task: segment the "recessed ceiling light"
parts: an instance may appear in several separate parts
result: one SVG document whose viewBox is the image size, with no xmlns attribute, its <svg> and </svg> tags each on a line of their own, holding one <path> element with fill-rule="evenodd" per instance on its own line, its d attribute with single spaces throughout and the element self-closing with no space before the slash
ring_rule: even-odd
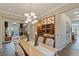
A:
<svg viewBox="0 0 79 59">
<path fill-rule="evenodd" d="M 74 14 L 78 14 L 79 12 L 77 11 L 75 12 L 74 13 Z"/>
</svg>

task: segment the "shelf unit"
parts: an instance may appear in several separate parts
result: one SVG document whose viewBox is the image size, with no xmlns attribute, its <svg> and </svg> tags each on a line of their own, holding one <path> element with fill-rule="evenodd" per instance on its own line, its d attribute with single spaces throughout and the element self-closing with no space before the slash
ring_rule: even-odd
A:
<svg viewBox="0 0 79 59">
<path fill-rule="evenodd" d="M 51 38 L 51 41 L 53 38 L 54 42 L 53 44 L 52 42 L 53 46 L 51 47 L 55 47 L 55 16 L 51 16 L 47 17 L 38 21 L 37 26 L 37 35 L 40 36 L 44 37 L 43 42 L 45 45 L 47 41 L 47 38 Z"/>
<path fill-rule="evenodd" d="M 50 34 L 54 34 L 54 24 L 48 24 L 46 25 L 42 25 L 42 32 L 44 32 Z"/>
<path fill-rule="evenodd" d="M 47 34 L 52 34 L 50 35 L 55 34 L 55 16 L 51 16 L 49 17 L 48 17 L 44 19 L 39 21 L 37 27 L 37 31 L 38 35 Z M 53 18 L 53 19 L 52 20 L 52 18 Z"/>
</svg>

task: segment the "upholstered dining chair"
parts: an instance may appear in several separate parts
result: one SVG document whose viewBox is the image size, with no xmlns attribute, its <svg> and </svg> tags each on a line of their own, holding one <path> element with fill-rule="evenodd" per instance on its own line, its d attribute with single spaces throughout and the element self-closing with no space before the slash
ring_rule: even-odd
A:
<svg viewBox="0 0 79 59">
<path fill-rule="evenodd" d="M 54 46 L 54 40 L 51 38 L 47 38 L 46 40 L 46 44 L 52 47 Z"/>
<path fill-rule="evenodd" d="M 43 43 L 44 37 L 40 36 L 38 38 L 38 42 Z"/>
</svg>

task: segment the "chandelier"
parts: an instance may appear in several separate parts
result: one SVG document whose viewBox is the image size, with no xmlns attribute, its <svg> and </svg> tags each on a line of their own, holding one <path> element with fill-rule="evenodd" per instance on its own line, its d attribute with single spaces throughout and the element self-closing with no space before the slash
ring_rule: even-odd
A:
<svg viewBox="0 0 79 59">
<path fill-rule="evenodd" d="M 24 14 L 25 18 L 26 18 L 25 21 L 26 24 L 30 23 L 34 24 L 38 22 L 37 19 L 37 18 L 36 14 L 32 12 L 32 3 L 31 6 L 30 10 L 31 12 L 29 14 L 27 13 Z"/>
</svg>

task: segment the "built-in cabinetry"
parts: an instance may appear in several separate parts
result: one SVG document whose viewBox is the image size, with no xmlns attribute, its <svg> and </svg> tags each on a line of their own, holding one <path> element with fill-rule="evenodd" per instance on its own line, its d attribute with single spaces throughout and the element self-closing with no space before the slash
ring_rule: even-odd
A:
<svg viewBox="0 0 79 59">
<path fill-rule="evenodd" d="M 43 35 L 45 33 L 51 34 L 54 34 L 54 24 L 45 24 L 47 25 L 42 25 L 42 31 Z"/>
<path fill-rule="evenodd" d="M 55 16 L 50 16 L 48 17 L 47 17 L 38 21 L 37 26 L 37 35 L 40 36 L 44 37 L 43 43 L 46 43 L 46 41 L 49 37 L 50 38 L 54 40 L 54 44 L 53 42 L 52 45 L 53 43 L 55 48 Z"/>
<path fill-rule="evenodd" d="M 51 35 L 55 33 L 55 16 L 51 16 L 44 19 L 40 20 L 39 21 L 37 25 L 37 31 L 38 35 L 47 34 L 51 34 Z"/>
</svg>

